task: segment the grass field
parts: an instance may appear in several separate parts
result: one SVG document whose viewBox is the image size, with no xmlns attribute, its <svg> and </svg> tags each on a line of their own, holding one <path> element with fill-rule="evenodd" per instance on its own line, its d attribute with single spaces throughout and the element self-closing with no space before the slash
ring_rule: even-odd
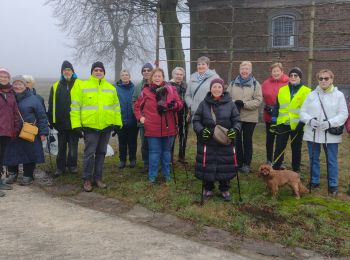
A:
<svg viewBox="0 0 350 260">
<path fill-rule="evenodd" d="M 339 149 L 339 186 L 340 194 L 336 197 L 328 197 L 327 190 L 324 155 L 321 160 L 322 173 L 321 188 L 311 194 L 304 195 L 300 200 L 296 200 L 288 186 L 282 189 L 277 199 L 270 198 L 261 179 L 256 176 L 256 171 L 261 163 L 265 162 L 264 125 L 259 125 L 256 129 L 254 135 L 254 153 L 252 166 L 254 173 L 247 175 L 240 174 L 241 188 L 243 203 L 238 202 L 236 179 L 231 182 L 231 189 L 234 199 L 231 203 L 223 202 L 218 191 L 217 196 L 200 206 L 200 200 L 201 182 L 194 177 L 194 160 L 196 152 L 196 138 L 191 130 L 186 157 L 190 163 L 187 168 L 187 175 L 184 167 L 179 164 L 175 164 L 176 184 L 165 185 L 161 176 L 157 185 L 149 187 L 147 177 L 142 171 L 142 164 L 138 150 L 138 167 L 134 169 L 126 168 L 120 171 L 117 166 L 119 161 L 118 154 L 107 158 L 104 167 L 104 180 L 110 187 L 105 190 L 96 190 L 96 192 L 130 203 L 138 203 L 152 210 L 170 213 L 183 219 L 204 225 L 215 226 L 236 234 L 251 238 L 266 240 L 280 243 L 287 246 L 300 247 L 317 251 L 330 256 L 350 256 L 350 197 L 346 194 L 349 178 L 349 136 L 344 133 L 344 140 Z M 303 145 L 302 172 L 307 177 L 309 171 L 306 144 Z M 81 185 L 81 180 L 75 176 L 65 175 L 57 182 Z M 291 159 L 291 154 L 288 148 L 285 161 L 289 167 Z M 115 151 L 117 145 L 114 137 L 111 143 Z M 81 155 L 79 161 L 80 173 L 82 166 Z M 306 177 L 305 184 L 309 181 Z"/>
</svg>

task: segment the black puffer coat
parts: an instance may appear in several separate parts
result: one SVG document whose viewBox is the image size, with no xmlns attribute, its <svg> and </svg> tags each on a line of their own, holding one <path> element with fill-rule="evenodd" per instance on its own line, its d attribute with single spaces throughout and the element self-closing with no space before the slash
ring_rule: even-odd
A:
<svg viewBox="0 0 350 260">
<path fill-rule="evenodd" d="M 213 131 L 215 127 L 215 123 L 212 117 L 211 110 L 211 105 L 216 116 L 217 125 L 218 124 L 229 129 L 233 128 L 240 132 L 241 126 L 239 113 L 228 92 L 225 92 L 223 96 L 220 100 L 216 101 L 213 100 L 209 91 L 204 100 L 200 104 L 193 118 L 193 128 L 197 135 L 197 154 L 196 159 L 195 174 L 198 179 L 203 179 L 203 169 L 202 164 L 203 162 L 204 142 L 201 137 L 201 131 L 206 127 Z M 233 153 L 231 145 L 223 145 L 216 143 L 212 137 L 206 143 L 207 146 L 206 151 L 206 168 L 204 174 L 204 181 L 227 181 L 235 177 Z"/>
</svg>

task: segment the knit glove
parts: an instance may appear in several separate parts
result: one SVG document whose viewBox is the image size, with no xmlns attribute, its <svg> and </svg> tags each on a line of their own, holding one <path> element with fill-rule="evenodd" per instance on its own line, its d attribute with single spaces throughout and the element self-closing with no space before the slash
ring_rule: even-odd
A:
<svg viewBox="0 0 350 260">
<path fill-rule="evenodd" d="M 240 109 L 244 107 L 244 102 L 241 100 L 235 100 L 235 102 L 234 102 L 238 109 Z"/>
<path fill-rule="evenodd" d="M 318 118 L 313 118 L 309 121 L 309 125 L 314 129 L 316 129 L 320 126 L 320 122 L 316 119 Z"/>
<path fill-rule="evenodd" d="M 76 135 L 80 138 L 83 138 L 84 137 L 82 128 L 80 127 L 76 128 L 73 129 L 73 130 Z"/>
<path fill-rule="evenodd" d="M 212 133 L 208 128 L 204 128 L 201 132 L 201 135 L 202 137 L 205 141 L 211 138 L 212 134 Z"/>
<path fill-rule="evenodd" d="M 169 104 L 168 102 L 168 110 L 175 110 L 176 108 L 176 100 L 172 100 Z"/>
<path fill-rule="evenodd" d="M 116 126 L 113 128 L 112 137 L 113 137 L 117 135 L 121 127 L 120 126 Z"/>
<path fill-rule="evenodd" d="M 329 121 L 327 120 L 326 120 L 320 123 L 320 129 L 324 131 L 328 130 L 331 126 Z"/>
<path fill-rule="evenodd" d="M 231 128 L 231 129 L 228 130 L 227 133 L 228 138 L 232 141 L 236 138 L 237 134 L 237 131 L 236 130 Z"/>
</svg>

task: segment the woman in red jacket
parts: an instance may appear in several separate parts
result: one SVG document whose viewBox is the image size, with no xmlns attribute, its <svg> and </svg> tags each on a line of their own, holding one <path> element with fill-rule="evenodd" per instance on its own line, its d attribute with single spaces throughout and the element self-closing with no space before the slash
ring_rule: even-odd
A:
<svg viewBox="0 0 350 260">
<path fill-rule="evenodd" d="M 277 63 L 272 64 L 270 68 L 271 72 L 271 76 L 263 82 L 262 87 L 262 92 L 265 105 L 264 108 L 264 113 L 263 118 L 265 122 L 266 126 L 266 149 L 267 163 L 272 163 L 274 142 L 275 142 L 275 134 L 270 132 L 271 120 L 273 108 L 275 106 L 278 93 L 280 88 L 288 84 L 289 77 L 283 72 L 283 68 L 282 64 L 277 62 Z"/>
<path fill-rule="evenodd" d="M 151 83 L 145 85 L 140 96 L 135 103 L 134 110 L 135 116 L 137 120 L 144 124 L 145 136 L 147 137 L 149 149 L 149 182 L 153 184 L 157 177 L 159 162 L 161 159 L 162 167 L 162 173 L 166 181 L 167 182 L 171 180 L 170 171 L 171 148 L 177 133 L 177 121 L 178 123 L 177 113 L 183 106 L 183 102 L 179 97 L 176 88 L 164 81 L 164 70 L 157 68 L 151 72 Z"/>
</svg>

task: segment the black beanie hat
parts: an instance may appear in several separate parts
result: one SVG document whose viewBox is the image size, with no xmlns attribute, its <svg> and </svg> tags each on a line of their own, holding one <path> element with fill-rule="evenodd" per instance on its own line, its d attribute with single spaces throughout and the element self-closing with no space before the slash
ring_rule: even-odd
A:
<svg viewBox="0 0 350 260">
<path fill-rule="evenodd" d="M 65 60 L 62 64 L 61 69 L 61 74 L 63 74 L 63 70 L 68 68 L 72 70 L 73 72 L 74 73 L 75 73 L 72 65 L 69 61 Z"/>
<path fill-rule="evenodd" d="M 288 75 L 290 76 L 290 74 L 294 73 L 297 74 L 301 79 L 302 77 L 302 70 L 300 68 L 296 67 L 295 67 L 290 70 Z"/>
<path fill-rule="evenodd" d="M 104 74 L 106 74 L 105 71 L 105 69 L 103 63 L 99 61 L 98 61 L 94 63 L 93 62 L 91 69 L 91 75 L 93 71 L 95 68 L 101 68 L 103 70 Z"/>
</svg>

